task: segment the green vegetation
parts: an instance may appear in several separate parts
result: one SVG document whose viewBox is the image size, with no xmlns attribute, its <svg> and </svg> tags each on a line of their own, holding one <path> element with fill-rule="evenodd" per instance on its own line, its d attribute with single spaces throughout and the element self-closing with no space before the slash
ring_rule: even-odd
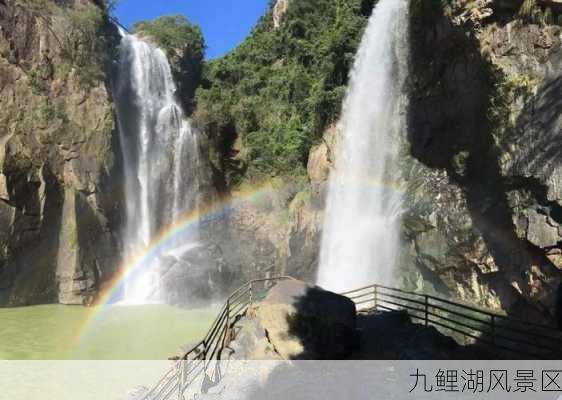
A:
<svg viewBox="0 0 562 400">
<path fill-rule="evenodd" d="M 490 79 L 492 87 L 490 92 L 487 116 L 489 122 L 492 130 L 492 135 L 496 145 L 500 146 L 504 140 L 504 135 L 509 132 L 514 128 L 513 123 L 510 119 L 512 106 L 518 98 L 529 99 L 533 94 L 533 88 L 535 85 L 531 78 L 525 75 L 510 75 L 499 69 L 490 67 Z"/>
<path fill-rule="evenodd" d="M 165 51 L 172 65 L 177 82 L 178 81 L 182 98 L 187 106 L 191 108 L 194 95 L 197 87 L 200 83 L 202 73 L 205 48 L 205 44 L 202 33 L 199 27 L 190 23 L 183 15 L 174 15 L 161 17 L 151 21 L 143 21 L 134 25 L 134 31 L 150 37 L 160 47 Z"/>
<path fill-rule="evenodd" d="M 44 120 L 51 122 L 55 120 L 59 120 L 64 123 L 68 123 L 68 118 L 66 114 L 63 106 L 59 105 L 52 104 L 51 101 L 46 101 L 40 108 L 40 112 Z"/>
<path fill-rule="evenodd" d="M 182 51 L 186 48 L 191 48 L 193 53 L 202 58 L 204 51 L 204 43 L 202 37 L 202 33 L 199 27 L 190 23 L 185 16 L 178 15 L 160 17 L 152 21 L 142 21 L 135 24 L 133 28 L 135 32 L 140 32 L 149 36 L 154 40 L 170 55 L 176 54 L 178 51 Z"/>
<path fill-rule="evenodd" d="M 66 18 L 68 22 L 67 31 L 61 40 L 62 44 L 63 56 L 69 63 L 71 67 L 75 68 L 82 83 L 86 86 L 92 86 L 96 83 L 105 80 L 105 69 L 109 61 L 114 55 L 113 43 L 111 30 L 108 28 L 107 9 L 103 7 L 90 7 L 82 7 L 70 8 L 65 10 Z"/>
<path fill-rule="evenodd" d="M 41 77 L 40 73 L 35 69 L 34 69 L 30 71 L 29 76 L 29 81 L 32 92 L 36 95 L 40 95 L 45 93 L 47 90 L 46 85 L 45 83 Z"/>
<path fill-rule="evenodd" d="M 109 24 L 109 14 L 115 5 L 115 0 L 97 0 L 94 5 L 88 4 L 79 4 L 73 5 L 69 2 L 54 2 L 50 0 L 17 0 L 16 5 L 24 8 L 38 19 L 42 20 L 60 47 L 61 62 L 56 67 L 58 75 L 65 77 L 74 69 L 82 84 L 88 88 L 105 79 L 105 70 L 110 60 L 115 54 L 113 32 Z M 41 76 L 31 76 L 32 84 L 37 91 L 41 92 Z M 52 55 L 46 54 L 46 61 L 49 62 Z"/>
<path fill-rule="evenodd" d="M 348 76 L 362 33 L 372 9 L 374 0 L 312 0 L 290 2 L 283 24 L 275 30 L 271 11 L 263 17 L 247 40 L 229 54 L 206 64 L 202 85 L 196 93 L 197 108 L 195 120 L 209 135 L 214 144 L 222 153 L 217 159 L 227 159 L 235 156 L 240 163 L 223 162 L 217 166 L 234 184 L 243 178 L 250 179 L 276 175 L 304 175 L 309 149 L 320 137 L 326 126 L 337 119 L 345 92 Z M 237 155 L 232 154 L 232 145 L 238 137 L 242 147 Z"/>
</svg>

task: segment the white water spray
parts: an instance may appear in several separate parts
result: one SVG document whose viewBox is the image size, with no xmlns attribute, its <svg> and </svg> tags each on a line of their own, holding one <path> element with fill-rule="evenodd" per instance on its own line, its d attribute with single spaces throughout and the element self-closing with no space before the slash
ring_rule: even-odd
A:
<svg viewBox="0 0 562 400">
<path fill-rule="evenodd" d="M 176 88 L 169 63 L 163 51 L 134 36 L 121 31 L 122 37 L 117 84 L 115 89 L 119 130 L 124 163 L 126 211 L 125 238 L 125 259 L 129 260 L 148 247 L 156 234 L 162 229 L 171 224 L 181 215 L 195 210 L 198 188 L 197 172 L 199 165 L 197 135 L 185 118 L 184 112 L 176 97 Z M 198 230 L 194 228 L 163 248 L 151 260 L 126 281 L 124 302 L 130 303 L 161 302 L 160 278 L 161 272 L 159 265 L 162 257 L 178 257 L 182 247 L 192 248 L 198 239 Z"/>
<path fill-rule="evenodd" d="M 317 284 L 330 290 L 339 291 L 354 289 L 374 283 L 387 284 L 391 283 L 398 253 L 400 221 L 402 198 L 397 184 L 399 175 L 397 163 L 400 138 L 405 129 L 405 97 L 403 90 L 407 70 L 408 0 L 380 0 L 371 16 L 359 49 L 351 75 L 340 123 L 335 165 L 330 178 Z"/>
</svg>

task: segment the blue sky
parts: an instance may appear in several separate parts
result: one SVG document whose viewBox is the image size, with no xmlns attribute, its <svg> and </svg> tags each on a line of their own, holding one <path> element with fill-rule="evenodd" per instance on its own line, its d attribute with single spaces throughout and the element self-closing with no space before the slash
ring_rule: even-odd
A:
<svg viewBox="0 0 562 400">
<path fill-rule="evenodd" d="M 192 22 L 199 25 L 203 31 L 207 46 L 207 58 L 213 58 L 222 55 L 235 47 L 246 37 L 259 18 L 264 14 L 269 0 L 119 0 L 115 15 L 120 22 L 127 27 L 141 20 L 153 19 L 159 16 L 173 14 L 183 14 Z"/>
</svg>

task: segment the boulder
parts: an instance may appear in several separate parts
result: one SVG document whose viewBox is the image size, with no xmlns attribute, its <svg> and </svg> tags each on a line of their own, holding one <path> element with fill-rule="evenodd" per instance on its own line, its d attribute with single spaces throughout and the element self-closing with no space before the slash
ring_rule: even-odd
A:
<svg viewBox="0 0 562 400">
<path fill-rule="evenodd" d="M 291 280 L 281 282 L 271 289 L 265 298 L 255 310 L 256 319 L 274 350 L 283 359 L 337 359 L 342 358 L 349 354 L 356 341 L 356 313 L 355 304 L 348 298 L 299 281 Z"/>
</svg>

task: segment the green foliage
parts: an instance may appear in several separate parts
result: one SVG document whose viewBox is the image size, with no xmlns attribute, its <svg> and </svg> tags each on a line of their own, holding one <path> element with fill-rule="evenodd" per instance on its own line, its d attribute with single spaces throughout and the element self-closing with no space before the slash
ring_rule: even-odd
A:
<svg viewBox="0 0 562 400">
<path fill-rule="evenodd" d="M 107 15 L 105 9 L 98 7 L 89 6 L 83 7 L 70 8 L 65 11 L 66 20 L 68 24 L 67 31 L 61 40 L 63 56 L 76 70 L 82 83 L 86 86 L 91 86 L 105 78 L 104 67 L 112 53 L 107 50 L 111 48 L 111 40 L 108 35 L 107 26 Z"/>
<path fill-rule="evenodd" d="M 30 71 L 29 76 L 29 81 L 32 92 L 36 95 L 40 95 L 46 93 L 47 89 L 46 85 L 42 78 L 40 74 L 37 70 L 34 69 Z"/>
<path fill-rule="evenodd" d="M 492 68 L 490 72 L 490 77 L 492 84 L 487 113 L 487 118 L 492 129 L 492 135 L 497 145 L 501 145 L 504 133 L 513 129 L 513 123 L 510 119 L 512 105 L 516 102 L 518 98 L 523 98 L 526 102 L 533 94 L 533 87 L 536 85 L 531 78 L 525 75 L 510 75 L 505 73 L 497 68 Z"/>
<path fill-rule="evenodd" d="M 135 32 L 148 36 L 155 41 L 157 45 L 165 51 L 172 65 L 176 79 L 179 83 L 181 95 L 185 103 L 189 108 L 197 87 L 200 83 L 203 67 L 202 67 L 205 50 L 205 44 L 201 29 L 197 26 L 190 23 L 183 15 L 173 15 L 160 17 L 152 21 L 142 21 L 135 24 L 133 28 Z"/>
<path fill-rule="evenodd" d="M 57 67 L 58 72 L 66 77 L 70 71 L 75 70 L 82 84 L 86 87 L 94 85 L 105 79 L 105 69 L 115 50 L 113 32 L 109 23 L 109 12 L 114 8 L 115 0 L 97 0 L 92 3 L 77 3 L 65 0 L 58 1 L 46 0 L 16 0 L 16 5 L 24 9 L 43 22 L 59 46 L 62 60 Z M 32 75 L 32 82 L 39 83 Z"/>
<path fill-rule="evenodd" d="M 185 16 L 178 15 L 160 17 L 152 21 L 142 21 L 135 24 L 133 30 L 138 33 L 142 33 L 147 35 L 157 42 L 160 47 L 170 54 L 174 54 L 178 51 L 182 51 L 187 46 L 189 46 L 202 57 L 204 52 L 204 44 L 201 31 L 199 27 L 190 23 Z"/>
<path fill-rule="evenodd" d="M 281 26 L 277 29 L 273 28 L 271 11 L 259 22 L 248 39 L 228 55 L 205 64 L 203 84 L 196 94 L 197 108 L 195 118 L 199 126 L 206 130 L 219 149 L 240 136 L 244 150 L 238 155 L 246 165 L 248 179 L 272 175 L 304 174 L 309 149 L 320 137 L 326 127 L 338 118 L 354 56 L 373 5 L 374 0 L 311 0 L 290 2 Z M 226 147 L 224 157 L 229 155 Z"/>
<path fill-rule="evenodd" d="M 57 120 L 61 120 L 64 124 L 68 122 L 68 118 L 66 114 L 63 106 L 59 104 L 53 104 L 49 101 L 48 101 L 40 107 L 40 112 L 42 116 L 45 121 L 50 122 Z"/>
</svg>

